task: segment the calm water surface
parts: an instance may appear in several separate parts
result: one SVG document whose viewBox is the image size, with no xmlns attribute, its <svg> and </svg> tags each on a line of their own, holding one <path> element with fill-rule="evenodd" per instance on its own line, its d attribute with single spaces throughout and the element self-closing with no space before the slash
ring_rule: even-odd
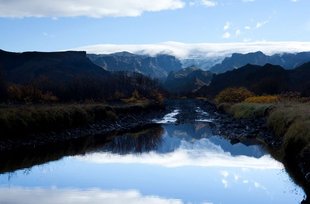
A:
<svg viewBox="0 0 310 204">
<path fill-rule="evenodd" d="M 212 134 L 212 118 L 199 107 L 195 107 L 192 114 L 193 119 L 191 123 L 176 124 L 178 115 L 183 111 L 177 108 L 163 118 L 154 119 L 160 126 L 139 132 L 116 137 L 111 141 L 83 155 L 67 156 L 59 160 L 35 166 L 30 168 L 7 173 L 0 175 L 0 203 L 54 203 L 157 203 L 212 203 L 216 204 L 233 203 L 248 203 L 257 204 L 278 203 L 299 203 L 304 197 L 304 191 L 294 184 L 286 173 L 282 164 L 272 158 L 262 147 L 251 142 L 232 144 L 227 140 Z"/>
</svg>

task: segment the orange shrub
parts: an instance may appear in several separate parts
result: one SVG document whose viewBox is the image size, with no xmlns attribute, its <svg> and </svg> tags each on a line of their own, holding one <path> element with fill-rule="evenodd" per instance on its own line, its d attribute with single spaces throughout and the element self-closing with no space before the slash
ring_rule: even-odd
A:
<svg viewBox="0 0 310 204">
<path fill-rule="evenodd" d="M 245 88 L 241 87 L 237 88 L 227 88 L 220 92 L 215 98 L 216 103 L 218 104 L 223 103 L 237 103 L 242 102 L 247 98 L 254 96 L 254 94 Z"/>
<path fill-rule="evenodd" d="M 13 84 L 14 85 L 9 86 L 8 89 L 8 94 L 10 99 L 14 101 L 25 102 L 57 102 L 58 100 L 59 99 L 50 92 L 43 92 L 39 89 L 33 86 L 29 85 L 26 86 Z"/>
<path fill-rule="evenodd" d="M 253 96 L 246 99 L 245 98 L 245 102 L 250 103 L 274 103 L 279 102 L 279 96 L 275 95 L 267 95 L 263 96 Z"/>
</svg>

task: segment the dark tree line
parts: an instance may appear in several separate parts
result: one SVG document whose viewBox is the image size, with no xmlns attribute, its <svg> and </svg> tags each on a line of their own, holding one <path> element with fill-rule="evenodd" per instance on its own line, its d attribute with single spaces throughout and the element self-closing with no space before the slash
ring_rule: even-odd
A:
<svg viewBox="0 0 310 204">
<path fill-rule="evenodd" d="M 95 101 L 110 101 L 123 99 L 132 97 L 132 96 L 155 100 L 157 100 L 163 95 L 163 91 L 160 87 L 158 82 L 143 75 L 136 73 L 120 72 L 116 72 L 106 76 L 79 76 L 64 82 L 51 81 L 47 76 L 42 76 L 26 84 L 14 84 L 5 82 L 4 78 L 0 76 L 0 97 L 1 101 L 22 102 L 74 102 L 72 101 L 79 102 L 90 100 Z"/>
<path fill-rule="evenodd" d="M 6 80 L 5 82 L 4 77 L 2 73 L 0 71 L 0 101 L 2 101 L 8 98 L 8 94 L 7 89 L 8 88 L 7 85 Z"/>
</svg>

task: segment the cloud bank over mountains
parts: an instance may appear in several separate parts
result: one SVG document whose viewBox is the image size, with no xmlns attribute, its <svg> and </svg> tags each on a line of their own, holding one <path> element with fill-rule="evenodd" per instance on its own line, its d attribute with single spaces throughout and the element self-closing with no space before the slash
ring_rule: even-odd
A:
<svg viewBox="0 0 310 204">
<path fill-rule="evenodd" d="M 16 17 L 20 18 L 25 17 L 68 17 L 85 16 L 97 18 L 106 17 L 140 16 L 143 12 L 156 12 L 164 10 L 171 10 L 183 8 L 186 4 L 181 0 L 158 0 L 154 1 L 146 0 L 123 0 L 119 1 L 103 0 L 52 0 L 54 1 L 46 0 L 0 0 L 0 17 Z"/>
<path fill-rule="evenodd" d="M 108 54 L 117 52 L 126 51 L 133 53 L 140 54 L 147 54 L 153 56 L 157 54 L 168 54 L 173 55 L 181 59 L 189 58 L 212 57 L 223 57 L 231 55 L 233 53 L 243 53 L 243 54 L 251 52 L 261 51 L 268 55 L 271 55 L 277 53 L 282 53 L 286 52 L 290 53 L 306 51 L 310 51 L 310 42 L 293 42 L 295 41 L 287 42 L 251 42 L 229 43 L 186 43 L 174 42 L 166 42 L 154 44 L 101 44 L 85 46 L 72 49 L 73 50 L 84 50 L 89 53 L 100 54 Z"/>
</svg>

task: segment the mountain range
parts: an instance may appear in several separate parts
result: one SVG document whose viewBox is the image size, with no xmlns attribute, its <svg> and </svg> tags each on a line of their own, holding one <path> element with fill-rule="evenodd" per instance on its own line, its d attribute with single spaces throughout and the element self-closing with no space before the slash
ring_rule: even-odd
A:
<svg viewBox="0 0 310 204">
<path fill-rule="evenodd" d="M 98 55 L 92 54 L 88 54 L 89 59 L 95 64 L 109 71 L 127 71 L 140 73 L 144 75 L 148 76 L 152 78 L 157 78 L 161 79 L 166 78 L 171 71 L 177 71 L 181 69 L 182 65 L 180 61 L 176 57 L 169 55 L 161 54 L 154 56 L 133 54 L 128 52 L 117 52 L 119 53 L 107 54 L 102 54 Z"/>
<path fill-rule="evenodd" d="M 194 92 L 201 95 L 214 95 L 226 87 L 243 86 L 258 94 L 276 94 L 288 91 L 297 91 L 309 96 L 310 82 L 310 62 L 302 63 L 308 60 L 310 52 L 267 56 L 260 52 L 245 54 L 233 54 L 231 58 L 226 58 L 221 64 L 225 69 L 215 69 L 223 71 L 227 68 L 229 68 L 227 72 L 218 74 L 202 70 L 194 66 L 182 69 L 180 60 L 170 55 L 158 55 L 153 57 L 144 55 L 137 55 L 125 52 L 111 54 L 109 55 L 88 55 L 82 51 L 52 52 L 32 52 L 16 53 L 0 50 L 0 76 L 8 82 L 20 84 L 27 84 L 46 78 L 49 82 L 59 85 L 70 82 L 78 82 L 79 86 L 84 86 L 97 79 L 106 83 L 106 87 L 111 87 L 116 86 L 115 82 L 120 81 L 121 75 L 113 78 L 108 70 L 138 72 L 153 78 L 159 78 L 163 79 L 163 86 L 170 92 L 176 94 L 186 94 Z M 255 63 L 253 64 L 247 64 L 238 69 L 233 69 L 236 67 L 243 64 L 248 61 Z M 264 62 L 273 60 L 274 65 Z M 41 80 L 43 84 L 46 84 L 46 80 Z M 213 69 L 221 67 L 217 65 Z M 102 64 L 99 66 L 93 63 Z M 230 67 L 233 63 L 235 67 Z M 254 64 L 264 64 L 262 66 Z M 275 65 L 280 64 L 285 66 Z"/>
<path fill-rule="evenodd" d="M 210 71 L 214 73 L 223 73 L 227 71 L 239 68 L 246 65 L 247 64 L 260 65 L 262 66 L 269 63 L 270 64 L 277 65 L 281 66 L 286 69 L 293 69 L 307 62 L 310 62 L 310 52 L 291 53 L 275 54 L 270 56 L 268 55 L 263 54 L 265 53 L 258 51 L 260 52 L 256 52 L 245 54 L 234 53 L 231 57 L 226 57 L 221 63 L 217 64 L 210 68 Z"/>
</svg>

